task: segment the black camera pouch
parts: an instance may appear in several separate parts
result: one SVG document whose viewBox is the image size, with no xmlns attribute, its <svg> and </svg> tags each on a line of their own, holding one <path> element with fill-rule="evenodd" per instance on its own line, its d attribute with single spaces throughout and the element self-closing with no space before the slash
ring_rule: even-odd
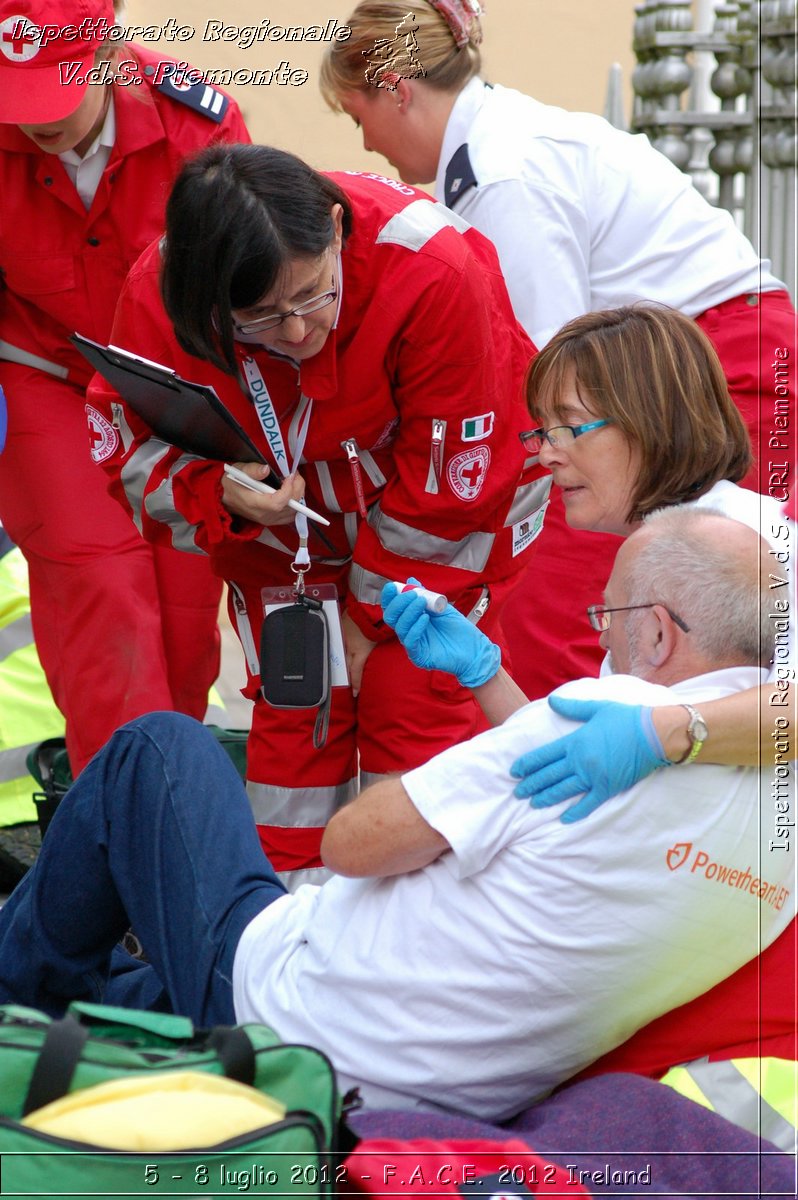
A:
<svg viewBox="0 0 798 1200">
<path fill-rule="evenodd" d="M 264 619 L 261 633 L 260 662 L 262 695 L 268 704 L 279 708 L 304 708 L 321 707 L 326 701 L 329 691 L 329 637 L 326 615 L 320 602 L 302 596 L 293 604 L 273 610 Z"/>
</svg>

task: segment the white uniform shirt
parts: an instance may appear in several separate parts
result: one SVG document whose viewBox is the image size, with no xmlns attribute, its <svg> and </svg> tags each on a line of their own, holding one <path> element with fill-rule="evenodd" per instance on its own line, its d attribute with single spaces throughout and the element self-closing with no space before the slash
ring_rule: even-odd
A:
<svg viewBox="0 0 798 1200">
<path fill-rule="evenodd" d="M 87 211 L 90 209 L 104 171 L 108 163 L 114 145 L 116 133 L 114 103 L 111 95 L 103 125 L 95 139 L 82 157 L 73 149 L 58 156 L 77 191 Z"/>
<path fill-rule="evenodd" d="M 598 116 L 549 107 L 519 92 L 473 79 L 460 93 L 447 123 L 434 193 L 495 243 L 517 318 L 539 348 L 567 321 L 586 312 L 648 300 L 662 302 L 694 316 L 723 301 L 747 293 L 783 288 L 726 211 L 711 206 L 684 175 L 642 135 L 622 133 Z M 460 154 L 446 176 L 452 159 L 465 143 L 468 155 Z"/>
<path fill-rule="evenodd" d="M 574 728 L 543 701 L 527 705 L 500 727 L 445 752 L 401 779 L 419 812 L 453 847 L 424 870 L 386 879 L 333 879 L 319 888 L 308 885 L 267 907 L 244 931 L 234 960 L 234 998 L 237 1021 L 266 1021 L 286 1040 L 312 1044 L 330 1055 L 343 1089 L 358 1084 L 368 1105 L 379 1107 L 443 1107 L 494 1120 L 507 1118 L 624 1040 L 651 1019 L 707 990 L 755 955 L 785 928 L 794 912 L 790 857 L 767 850 L 770 823 L 760 823 L 760 772 L 705 764 L 658 772 L 578 824 L 561 824 L 562 805 L 539 811 L 514 798 L 509 768 L 519 754 Z M 565 688 L 570 695 L 653 704 L 687 700 L 696 704 L 759 683 L 764 673 L 748 667 L 705 675 L 667 690 L 627 676 L 578 681 Z"/>
</svg>

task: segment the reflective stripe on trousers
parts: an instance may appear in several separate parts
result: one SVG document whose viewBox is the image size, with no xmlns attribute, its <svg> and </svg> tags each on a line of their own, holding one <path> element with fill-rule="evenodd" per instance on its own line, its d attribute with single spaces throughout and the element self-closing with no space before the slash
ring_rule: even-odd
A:
<svg viewBox="0 0 798 1200">
<path fill-rule="evenodd" d="M 357 779 L 337 785 L 293 788 L 247 781 L 247 791 L 263 849 L 286 888 L 292 892 L 303 883 L 323 883 L 331 874 L 321 863 L 319 851 L 324 828 L 335 812 L 357 794 Z"/>
<path fill-rule="evenodd" d="M 672 1069 L 661 1079 L 663 1083 L 742 1128 L 773 1143 L 784 1152 L 795 1153 L 798 1121 L 798 1062 L 777 1058 L 743 1058 L 712 1062 L 701 1060 Z"/>
</svg>

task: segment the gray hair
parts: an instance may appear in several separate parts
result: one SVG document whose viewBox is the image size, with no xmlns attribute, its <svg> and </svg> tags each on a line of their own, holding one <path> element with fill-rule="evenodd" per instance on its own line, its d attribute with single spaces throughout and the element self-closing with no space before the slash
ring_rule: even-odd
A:
<svg viewBox="0 0 798 1200">
<path fill-rule="evenodd" d="M 691 640 L 696 650 L 717 667 L 740 665 L 768 667 L 774 658 L 774 622 L 770 619 L 769 582 L 766 557 L 768 546 L 762 539 L 759 555 L 731 554 L 714 518 L 727 522 L 733 519 L 715 509 L 684 505 L 656 510 L 645 519 L 644 525 L 656 533 L 639 550 L 626 572 L 627 604 L 644 604 L 653 600 L 669 607 L 689 625 Z"/>
</svg>

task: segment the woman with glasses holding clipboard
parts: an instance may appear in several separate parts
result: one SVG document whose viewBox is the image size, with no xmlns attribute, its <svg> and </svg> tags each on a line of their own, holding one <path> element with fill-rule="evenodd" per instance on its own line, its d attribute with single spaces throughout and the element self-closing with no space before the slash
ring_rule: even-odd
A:
<svg viewBox="0 0 798 1200">
<path fill-rule="evenodd" d="M 319 174 L 294 156 L 268 147 L 208 149 L 184 167 L 168 202 L 165 240 L 149 248 L 129 277 L 117 310 L 113 343 L 174 369 L 182 378 L 211 385 L 269 464 L 232 463 L 256 482 L 271 468 L 282 481 L 276 493 L 260 494 L 228 477 L 222 462 L 189 456 L 163 444 L 103 383 L 94 383 L 93 402 L 120 431 L 120 448 L 104 462 L 113 490 L 151 541 L 209 556 L 213 569 L 230 583 L 231 613 L 249 668 L 246 693 L 255 703 L 248 753 L 248 787 L 264 850 L 291 885 L 318 876 L 320 830 L 363 780 L 408 768 L 476 731 L 482 718 L 466 687 L 413 669 L 381 615 L 379 596 L 386 579 L 404 580 L 423 564 L 429 589 L 448 595 L 464 615 L 499 637 L 499 611 L 542 522 L 549 486 L 537 467 L 522 479 L 523 376 L 534 349 L 515 321 L 493 248 L 483 237 L 423 193 L 385 177 L 355 173 Z M 261 691 L 292 682 L 285 655 L 259 654 L 264 612 L 280 589 L 290 596 L 295 574 L 306 577 L 306 593 L 332 588 L 342 612 L 329 635 L 343 662 L 332 662 L 332 689 L 326 738 L 318 739 L 317 710 L 268 704 Z M 301 501 L 331 522 L 297 527 L 291 501 Z"/>
</svg>

